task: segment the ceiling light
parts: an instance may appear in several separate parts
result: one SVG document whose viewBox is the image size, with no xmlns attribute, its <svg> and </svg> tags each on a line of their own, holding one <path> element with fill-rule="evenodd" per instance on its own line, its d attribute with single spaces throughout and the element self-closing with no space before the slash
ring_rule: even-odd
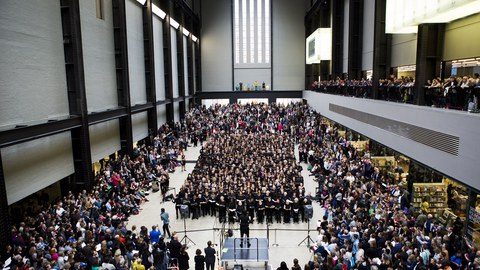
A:
<svg viewBox="0 0 480 270">
<path fill-rule="evenodd" d="M 146 2 L 146 0 L 137 0 L 137 2 L 138 2 L 143 6 Z"/>
<path fill-rule="evenodd" d="M 446 23 L 475 14 L 480 12 L 480 0 L 401 0 L 387 0 L 386 14 L 385 19 L 385 31 L 390 34 L 405 33 L 416 33 L 418 24 L 431 23 Z"/>
<path fill-rule="evenodd" d="M 162 19 L 165 19 L 166 15 L 166 13 L 164 11 L 154 4 L 152 4 L 152 12 L 158 16 Z"/>
<path fill-rule="evenodd" d="M 193 42 L 197 42 L 198 38 L 192 34 L 192 38 Z"/>
<path fill-rule="evenodd" d="M 182 28 L 184 29 L 182 30 L 184 35 L 188 37 L 190 34 L 190 33 L 186 28 Z"/>
<path fill-rule="evenodd" d="M 179 27 L 179 23 L 177 22 L 172 18 L 170 18 L 170 25 L 176 29 L 180 28 Z"/>
</svg>

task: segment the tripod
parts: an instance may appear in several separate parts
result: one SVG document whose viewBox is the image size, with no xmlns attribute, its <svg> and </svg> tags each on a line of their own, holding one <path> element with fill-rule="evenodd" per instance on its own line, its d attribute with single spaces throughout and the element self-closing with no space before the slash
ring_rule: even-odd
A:
<svg viewBox="0 0 480 270">
<path fill-rule="evenodd" d="M 303 244 L 304 243 L 306 244 L 309 249 L 310 246 L 310 242 L 312 242 L 313 244 L 314 240 L 310 237 L 310 219 L 308 219 L 307 226 L 307 236 L 297 245 L 299 246 Z"/>
<path fill-rule="evenodd" d="M 194 241 L 187 236 L 186 223 L 186 218 L 184 217 L 182 217 L 184 222 L 184 235 L 183 237 L 180 241 L 180 242 L 185 241 L 185 245 L 188 245 L 188 242 L 190 242 L 194 245 L 196 245 Z"/>
</svg>

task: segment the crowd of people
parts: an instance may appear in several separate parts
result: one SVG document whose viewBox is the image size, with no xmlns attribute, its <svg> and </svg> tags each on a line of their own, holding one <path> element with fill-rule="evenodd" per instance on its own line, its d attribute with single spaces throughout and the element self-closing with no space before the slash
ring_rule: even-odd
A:
<svg viewBox="0 0 480 270">
<path fill-rule="evenodd" d="M 84 190 L 77 194 L 70 192 L 62 198 L 50 202 L 47 194 L 43 192 L 30 197 L 27 208 L 14 210 L 24 214 L 11 215 L 15 225 L 11 228 L 12 244 L 2 249 L 0 262 L 11 269 L 115 269 L 137 269 L 140 264 L 148 268 L 153 265 L 160 269 L 166 269 L 165 254 L 167 247 L 156 226 L 150 230 L 144 226 L 127 228 L 128 217 L 139 213 L 142 203 L 148 200 L 147 196 L 153 185 L 158 185 L 164 198 L 169 187 L 169 173 L 174 171 L 178 164 L 178 160 L 188 146 L 185 124 L 178 123 L 159 127 L 158 133 L 154 134 L 147 140 L 151 143 L 139 143 L 132 155 L 125 155 L 109 160 L 102 161 L 102 168 L 95 174 L 95 182 L 91 190 Z M 168 223 L 162 214 L 162 220 Z"/>
<path fill-rule="evenodd" d="M 478 98 L 480 86 L 480 75 L 476 73 L 471 76 L 452 76 L 444 80 L 440 78 L 435 78 L 426 82 L 425 89 L 425 105 L 446 108 L 450 108 L 464 110 L 468 110 L 474 101 L 474 95 Z M 312 90 L 325 93 L 366 98 L 372 98 L 372 81 L 365 79 L 358 80 L 352 79 L 342 79 L 338 77 L 334 80 L 328 80 L 316 81 L 312 83 Z M 378 99 L 397 102 L 414 103 L 415 79 L 410 76 L 393 77 L 393 76 L 389 78 L 379 80 L 378 85 Z"/>
<path fill-rule="evenodd" d="M 439 78 L 435 78 L 427 82 L 426 87 L 426 99 L 429 103 L 426 105 L 431 105 L 439 107 L 457 108 L 465 110 L 469 109 L 469 103 L 473 103 L 475 95 L 478 98 L 480 86 L 480 75 L 476 73 L 472 76 L 457 76 L 459 77 L 452 76 L 444 81 Z"/>
<path fill-rule="evenodd" d="M 338 133 L 336 128 L 305 104 L 300 103 L 287 106 L 271 104 L 213 106 L 209 108 L 195 107 L 186 114 L 186 122 L 163 126 L 149 138 L 150 143 L 140 143 L 131 156 L 126 155 L 107 161 L 95 177 L 96 182 L 92 190 L 69 194 L 40 209 L 30 209 L 12 228 L 12 244 L 3 249 L 1 261 L 9 264 L 10 269 L 130 269 L 137 270 L 150 269 L 165 270 L 172 258 L 181 270 L 189 269 L 190 257 L 175 232 L 165 231 L 169 216 L 162 210 L 163 236 L 156 225 L 150 229 L 144 226 L 127 228 L 128 217 L 138 213 L 143 202 L 148 200 L 146 194 L 157 181 L 164 198 L 169 188 L 169 173 L 182 163 L 178 161 L 190 143 L 204 142 L 199 160 L 175 199 L 177 211 L 183 205 L 189 205 L 189 215 L 195 219 L 207 215 L 217 216 L 221 222 L 235 222 L 243 220 L 262 222 L 293 222 L 308 221 L 304 208 L 317 199 L 325 209 L 325 215 L 318 222 L 318 239 L 312 249 L 315 255 L 303 269 L 449 269 L 480 269 L 480 252 L 462 236 L 463 226 L 458 223 L 444 229 L 435 219 L 435 213 L 422 212 L 411 207 L 409 194 L 406 188 L 381 174 L 372 164 L 367 153 L 355 149 Z M 299 162 L 307 163 L 318 184 L 318 194 L 305 194 Z M 196 269 L 201 270 L 207 259 L 198 249 L 194 260 Z M 294 150 L 297 142 L 299 153 L 299 161 L 295 159 Z M 295 270 L 301 269 L 297 261 L 294 265 Z M 279 268 L 288 269 L 285 262 Z M 206 269 L 213 269 L 211 262 Z"/>
<path fill-rule="evenodd" d="M 473 244 L 463 237 L 463 223 L 458 220 L 450 227 L 443 227 L 435 218 L 435 213 L 429 213 L 427 207 L 423 211 L 412 207 L 410 203 L 410 195 L 406 187 L 383 175 L 372 165 L 367 152 L 359 151 L 349 145 L 347 141 L 318 114 L 312 113 L 310 129 L 299 141 L 300 158 L 302 162 L 308 162 L 311 166 L 311 172 L 317 179 L 319 186 L 317 197 L 325 208 L 325 214 L 318 222 L 319 237 L 312 249 L 316 255 L 308 267 L 312 269 L 410 269 L 480 269 L 480 253 Z"/>
<path fill-rule="evenodd" d="M 260 223 L 269 222 L 285 223 L 306 221 L 304 210 L 305 205 L 312 205 L 312 196 L 305 193 L 301 169 L 296 160 L 294 152 L 295 133 L 304 108 L 300 105 L 284 108 L 283 106 L 263 105 L 232 106 L 216 107 L 209 111 L 204 111 L 203 114 L 210 114 L 208 124 L 212 125 L 213 131 L 210 142 L 202 148 L 196 167 L 186 180 L 175 200 L 178 215 L 178 211 L 182 205 L 189 205 L 189 215 L 193 219 L 208 215 L 213 216 L 218 216 L 220 222 L 227 222 L 232 223 L 238 220 L 243 211 L 247 211 L 251 219 Z"/>
</svg>

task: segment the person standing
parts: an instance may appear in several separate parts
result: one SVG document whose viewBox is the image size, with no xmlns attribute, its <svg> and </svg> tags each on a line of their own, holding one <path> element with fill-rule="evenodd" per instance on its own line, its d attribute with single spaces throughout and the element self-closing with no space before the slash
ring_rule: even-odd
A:
<svg viewBox="0 0 480 270">
<path fill-rule="evenodd" d="M 240 247 L 243 247 L 244 237 L 246 235 L 247 245 L 249 248 L 251 245 L 249 239 L 249 229 L 250 219 L 246 211 L 244 211 L 242 215 L 240 217 L 240 236 L 242 239 L 240 243 Z"/>
<path fill-rule="evenodd" d="M 214 270 L 215 258 L 216 251 L 215 250 L 212 246 L 212 242 L 210 241 L 207 242 L 207 246 L 204 250 L 205 254 L 205 258 L 206 270 Z"/>
<path fill-rule="evenodd" d="M 185 244 L 181 247 L 178 259 L 179 269 L 180 270 L 188 270 L 189 268 L 189 260 L 190 258 L 187 251 L 186 252 L 187 247 Z"/>
<path fill-rule="evenodd" d="M 182 245 L 178 240 L 178 236 L 175 232 L 174 235 L 172 237 L 168 249 L 169 247 L 170 253 L 170 258 L 178 261 L 179 259 L 180 253 L 182 246 Z"/>
<path fill-rule="evenodd" d="M 197 249 L 196 252 L 196 256 L 194 258 L 195 266 L 195 270 L 205 270 L 205 257 L 206 256 L 202 255 L 202 251 L 199 249 Z"/>
<path fill-rule="evenodd" d="M 163 228 L 163 234 L 165 237 L 168 233 L 168 238 L 171 238 L 171 234 L 169 228 L 169 215 L 165 210 L 165 208 L 161 208 L 161 212 L 160 216 L 163 223 L 162 230 Z"/>
</svg>

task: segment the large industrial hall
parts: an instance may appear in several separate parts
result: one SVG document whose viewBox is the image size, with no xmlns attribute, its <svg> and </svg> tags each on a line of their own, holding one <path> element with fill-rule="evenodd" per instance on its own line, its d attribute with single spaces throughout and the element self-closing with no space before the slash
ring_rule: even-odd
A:
<svg viewBox="0 0 480 270">
<path fill-rule="evenodd" d="M 1 0 L 0 5 L 0 270 L 432 270 L 480 270 L 480 0 L 12 0 Z"/>
</svg>

